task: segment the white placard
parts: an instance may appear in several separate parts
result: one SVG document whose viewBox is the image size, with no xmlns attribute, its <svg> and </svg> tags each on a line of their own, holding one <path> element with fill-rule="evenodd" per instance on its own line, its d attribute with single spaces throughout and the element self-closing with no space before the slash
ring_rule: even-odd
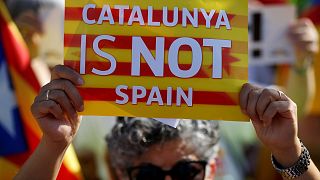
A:
<svg viewBox="0 0 320 180">
<path fill-rule="evenodd" d="M 295 61 L 295 57 L 294 48 L 292 43 L 289 38 L 289 28 L 291 24 L 295 21 L 296 14 L 295 13 L 296 11 L 294 6 L 290 5 L 278 5 L 276 6 L 254 6 L 249 8 L 249 61 L 250 65 L 262 65 L 285 64 L 290 64 Z"/>
</svg>

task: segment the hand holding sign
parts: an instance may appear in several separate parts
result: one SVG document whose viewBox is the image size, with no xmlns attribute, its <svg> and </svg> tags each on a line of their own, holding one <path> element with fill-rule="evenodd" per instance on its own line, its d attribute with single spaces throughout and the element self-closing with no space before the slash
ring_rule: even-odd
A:
<svg viewBox="0 0 320 180">
<path fill-rule="evenodd" d="M 273 89 L 266 89 L 250 84 L 246 84 L 241 88 L 240 99 L 240 105 L 242 110 L 250 117 L 258 137 L 264 145 L 268 147 L 276 158 L 281 164 L 284 167 L 292 166 L 298 159 L 301 153 L 301 147 L 298 135 L 298 130 L 297 107 L 293 101 L 280 91 Z"/>
<path fill-rule="evenodd" d="M 78 129 L 80 125 L 80 121 L 77 112 L 80 112 L 84 110 L 82 98 L 79 93 L 75 86 L 76 85 L 83 85 L 83 81 L 80 75 L 76 72 L 69 68 L 65 66 L 56 66 L 52 72 L 52 78 L 51 82 L 44 86 L 41 90 L 38 96 L 36 97 L 31 109 L 33 116 L 37 119 L 45 138 L 57 144 L 61 144 L 63 146 L 70 144 Z"/>
</svg>

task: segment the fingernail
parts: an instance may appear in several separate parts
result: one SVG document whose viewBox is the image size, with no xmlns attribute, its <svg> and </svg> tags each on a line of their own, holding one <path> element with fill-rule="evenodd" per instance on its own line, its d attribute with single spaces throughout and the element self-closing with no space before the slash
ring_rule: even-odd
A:
<svg viewBox="0 0 320 180">
<path fill-rule="evenodd" d="M 78 84 L 81 85 L 85 84 L 84 83 L 84 80 L 81 78 L 78 79 Z"/>
<path fill-rule="evenodd" d="M 77 120 L 78 119 L 78 115 L 76 114 L 74 114 L 73 117 L 74 120 Z"/>
<path fill-rule="evenodd" d="M 80 110 L 80 112 L 84 111 L 84 105 L 82 105 L 79 110 Z"/>
</svg>

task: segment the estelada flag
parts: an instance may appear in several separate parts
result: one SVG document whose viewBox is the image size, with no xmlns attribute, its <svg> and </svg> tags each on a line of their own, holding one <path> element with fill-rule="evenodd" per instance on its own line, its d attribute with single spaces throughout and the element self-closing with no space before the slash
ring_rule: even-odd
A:
<svg viewBox="0 0 320 180">
<path fill-rule="evenodd" d="M 85 101 L 85 115 L 102 115 L 140 117 L 233 120 L 247 120 L 248 118 L 241 113 L 238 100 L 240 88 L 247 81 L 248 57 L 248 1 L 224 0 L 215 1 L 209 0 L 194 0 L 190 1 L 180 0 L 153 0 L 149 1 L 139 0 L 134 1 L 126 0 L 117 1 L 113 0 L 108 1 L 100 0 L 89 1 L 70 0 L 66 2 L 65 23 L 65 59 L 64 63 L 82 74 L 86 84 L 79 89 Z"/>
<path fill-rule="evenodd" d="M 39 84 L 31 67 L 29 54 L 25 44 L 17 28 L 13 22 L 3 1 L 0 1 L 0 86 L 0 108 L 0 143 L 0 179 L 12 179 L 19 169 L 36 148 L 42 135 L 38 126 L 30 111 L 30 108 L 36 95 L 40 88 Z M 67 151 L 65 160 L 64 161 L 59 174 L 58 179 L 81 179 L 80 168 L 78 161 L 72 148 Z"/>
</svg>

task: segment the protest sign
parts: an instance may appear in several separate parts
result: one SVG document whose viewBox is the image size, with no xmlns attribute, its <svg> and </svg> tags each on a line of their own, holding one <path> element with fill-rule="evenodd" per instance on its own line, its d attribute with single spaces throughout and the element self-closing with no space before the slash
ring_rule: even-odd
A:
<svg viewBox="0 0 320 180">
<path fill-rule="evenodd" d="M 249 12 L 249 60 L 250 65 L 263 65 L 286 64 L 292 64 L 295 60 L 295 54 L 293 45 L 289 38 L 289 31 L 290 25 L 294 22 L 295 18 L 295 9 L 293 5 L 273 5 L 271 6 L 254 6 L 250 7 Z"/>
<path fill-rule="evenodd" d="M 247 117 L 242 114 L 239 106 L 238 97 L 241 86 L 247 81 L 248 57 L 248 10 L 247 1 L 225 0 L 216 1 L 202 0 L 187 1 L 181 0 L 172 1 L 168 0 L 152 0 L 148 1 L 140 0 L 111 0 L 107 1 L 99 0 L 89 1 L 67 0 L 65 18 L 65 65 L 69 66 L 83 75 L 85 85 L 78 88 L 85 101 L 85 115 L 100 115 L 163 118 L 213 119 L 226 120 L 247 120 Z"/>
</svg>

